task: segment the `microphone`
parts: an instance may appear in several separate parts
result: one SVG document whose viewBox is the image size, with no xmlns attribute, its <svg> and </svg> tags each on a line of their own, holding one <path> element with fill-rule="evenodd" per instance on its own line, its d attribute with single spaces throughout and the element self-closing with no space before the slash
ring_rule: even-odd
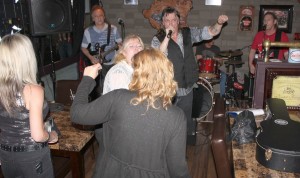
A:
<svg viewBox="0 0 300 178">
<path fill-rule="evenodd" d="M 167 35 L 167 38 L 171 38 L 172 33 L 172 29 L 171 31 L 170 29 Z"/>
<path fill-rule="evenodd" d="M 118 24 L 120 25 L 124 25 L 124 23 L 123 19 L 119 18 L 118 19 Z"/>
<path fill-rule="evenodd" d="M 266 30 L 266 24 L 264 24 L 262 28 L 264 30 Z"/>
</svg>

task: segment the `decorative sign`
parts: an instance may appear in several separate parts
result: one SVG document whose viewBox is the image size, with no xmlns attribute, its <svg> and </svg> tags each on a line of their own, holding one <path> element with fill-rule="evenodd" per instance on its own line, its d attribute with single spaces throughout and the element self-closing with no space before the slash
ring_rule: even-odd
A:
<svg viewBox="0 0 300 178">
<path fill-rule="evenodd" d="M 300 77 L 298 76 L 277 76 L 277 77 L 273 79 L 272 94 L 272 98 L 279 98 L 284 100 L 285 101 L 287 106 L 300 106 Z"/>
<path fill-rule="evenodd" d="M 241 6 L 240 9 L 239 22 L 238 27 L 240 31 L 252 31 L 253 29 L 254 10 L 254 6 Z"/>
<path fill-rule="evenodd" d="M 169 6 L 173 7 L 180 12 L 180 26 L 183 27 L 187 26 L 187 20 L 188 14 L 192 8 L 192 0 L 156 0 L 150 5 L 152 6 L 148 9 L 143 10 L 143 14 L 146 19 L 148 19 L 152 27 L 156 29 L 160 29 L 161 27 L 161 13 L 163 9 Z"/>
<path fill-rule="evenodd" d="M 300 33 L 295 33 L 294 36 L 294 40 L 300 40 Z"/>
</svg>

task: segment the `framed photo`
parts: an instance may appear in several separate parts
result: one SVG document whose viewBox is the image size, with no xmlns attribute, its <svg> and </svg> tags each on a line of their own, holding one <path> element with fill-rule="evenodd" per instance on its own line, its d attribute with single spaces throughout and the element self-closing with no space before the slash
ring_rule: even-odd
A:
<svg viewBox="0 0 300 178">
<path fill-rule="evenodd" d="M 278 29 L 279 29 L 287 33 L 291 33 L 292 31 L 293 13 L 293 5 L 260 5 L 259 21 L 259 25 L 258 29 L 259 31 L 263 30 L 263 17 L 266 12 L 272 12 L 277 16 L 278 22 Z"/>
<path fill-rule="evenodd" d="M 138 0 L 124 0 L 124 5 L 138 5 Z"/>
<path fill-rule="evenodd" d="M 285 61 L 280 63 L 274 62 L 257 62 L 256 69 L 256 75 L 261 77 L 255 77 L 254 82 L 254 92 L 252 104 L 252 108 L 265 109 L 266 105 L 266 99 L 271 98 L 279 98 L 284 99 L 286 103 L 289 110 L 293 110 L 297 109 L 300 110 L 300 67 L 300 63 L 289 63 Z"/>
</svg>

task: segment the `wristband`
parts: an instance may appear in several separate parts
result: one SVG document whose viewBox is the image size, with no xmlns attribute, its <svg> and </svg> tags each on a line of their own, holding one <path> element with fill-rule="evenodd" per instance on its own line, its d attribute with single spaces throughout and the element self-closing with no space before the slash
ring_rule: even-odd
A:
<svg viewBox="0 0 300 178">
<path fill-rule="evenodd" d="M 220 23 L 217 21 L 218 26 L 219 25 L 223 25 L 224 24 Z"/>
<path fill-rule="evenodd" d="M 45 142 L 49 142 L 50 138 L 50 132 L 46 132 L 48 133 L 48 137 Z"/>
</svg>

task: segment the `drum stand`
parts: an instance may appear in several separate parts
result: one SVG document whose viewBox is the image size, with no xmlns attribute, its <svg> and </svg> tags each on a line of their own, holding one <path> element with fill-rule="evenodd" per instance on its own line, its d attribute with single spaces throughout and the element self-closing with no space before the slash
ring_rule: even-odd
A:
<svg viewBox="0 0 300 178">
<path fill-rule="evenodd" d="M 226 91 L 225 89 L 225 99 L 229 99 L 230 100 L 230 104 L 233 106 L 239 107 L 239 105 L 237 101 L 237 96 L 236 89 L 234 87 L 235 78 L 236 74 L 235 69 L 236 65 L 240 65 L 245 63 L 241 61 L 229 61 L 226 64 L 228 65 L 228 69 L 229 71 L 231 65 L 232 67 L 232 71 L 230 77 L 227 77 L 226 88 L 226 90 L 228 85 L 230 82 L 230 86 L 228 90 Z"/>
<path fill-rule="evenodd" d="M 235 78 L 235 67 L 233 64 L 233 70 L 231 74 L 227 78 L 226 86 L 225 95 L 226 100 L 230 100 L 230 104 L 237 107 L 238 103 L 235 101 L 237 101 L 235 89 L 234 89 L 233 85 Z M 230 83 L 231 83 L 230 86 L 230 87 L 228 90 L 227 87 L 229 84 Z M 227 67 L 230 68 L 230 65 Z"/>
</svg>

